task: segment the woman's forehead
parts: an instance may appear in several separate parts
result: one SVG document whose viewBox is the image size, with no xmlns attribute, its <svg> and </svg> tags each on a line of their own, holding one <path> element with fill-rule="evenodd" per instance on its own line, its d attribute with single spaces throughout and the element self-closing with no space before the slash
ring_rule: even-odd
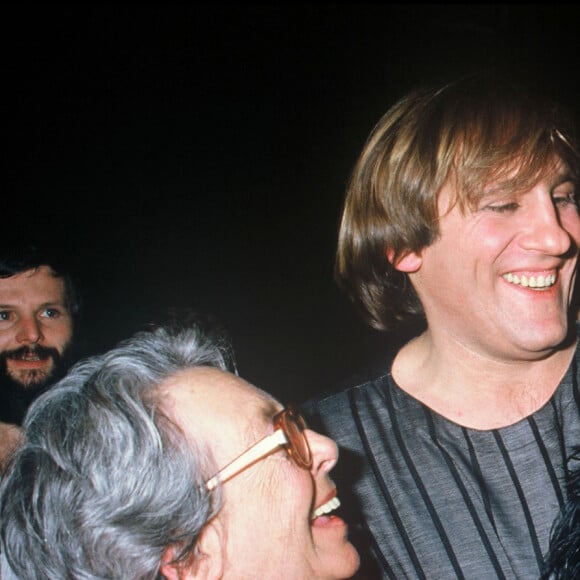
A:
<svg viewBox="0 0 580 580">
<path fill-rule="evenodd" d="M 219 369 L 206 367 L 198 367 L 179 372 L 164 384 L 164 397 L 178 420 L 186 424 L 195 424 L 206 433 L 216 431 L 253 430 L 271 422 L 272 418 L 282 406 L 267 393 L 237 376 Z"/>
</svg>

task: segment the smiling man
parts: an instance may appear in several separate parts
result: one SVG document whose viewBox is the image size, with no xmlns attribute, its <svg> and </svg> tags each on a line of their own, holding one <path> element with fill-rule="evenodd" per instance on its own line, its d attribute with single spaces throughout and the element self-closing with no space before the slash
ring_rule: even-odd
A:
<svg viewBox="0 0 580 580">
<path fill-rule="evenodd" d="M 349 520 L 356 523 L 363 564 L 375 563 L 372 578 L 538 578 L 542 573 L 552 525 L 566 497 L 565 475 L 574 468 L 573 451 L 580 438 L 579 344 L 573 298 L 580 240 L 578 201 L 579 156 L 572 123 L 557 105 L 507 77 L 482 74 L 407 94 L 388 110 L 370 136 L 353 171 L 341 222 L 336 265 L 336 279 L 372 327 L 397 333 L 413 322 L 419 331 L 390 358 L 385 354 L 384 374 L 304 405 L 319 428 L 331 436 L 354 462 L 344 460 L 336 476 L 340 489 L 354 491 L 347 505 L 356 507 Z"/>
<path fill-rule="evenodd" d="M 5 423 L 19 425 L 31 401 L 64 374 L 71 362 L 74 322 L 78 310 L 78 302 L 71 276 L 60 267 L 56 259 L 31 244 L 14 249 L 5 248 L 0 257 L 0 420 Z"/>
</svg>

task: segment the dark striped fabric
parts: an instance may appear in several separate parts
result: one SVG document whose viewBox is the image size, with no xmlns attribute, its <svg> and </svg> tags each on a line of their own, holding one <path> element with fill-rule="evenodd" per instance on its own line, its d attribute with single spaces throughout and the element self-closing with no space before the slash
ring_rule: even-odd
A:
<svg viewBox="0 0 580 580">
<path fill-rule="evenodd" d="M 566 462 L 580 441 L 580 400 L 578 370 L 580 353 L 577 349 L 574 361 L 552 399 L 534 415 L 509 427 L 488 431 L 464 428 L 441 417 L 398 388 L 388 374 L 370 382 L 307 403 L 302 407 L 312 427 L 331 436 L 340 447 L 340 460 L 331 475 L 336 482 L 353 541 L 361 553 L 363 564 L 360 577 L 373 580 L 384 578 L 405 579 L 539 579 L 552 524 L 565 498 L 565 469 L 573 467 Z"/>
</svg>

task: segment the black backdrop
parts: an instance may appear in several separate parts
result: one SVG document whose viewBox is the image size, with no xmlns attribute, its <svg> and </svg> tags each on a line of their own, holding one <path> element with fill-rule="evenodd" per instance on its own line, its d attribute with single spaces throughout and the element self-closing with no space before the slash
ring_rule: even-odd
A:
<svg viewBox="0 0 580 580">
<path fill-rule="evenodd" d="M 2 130 L 5 153 L 2 236 L 38 237 L 57 246 L 76 268 L 83 289 L 88 351 L 101 351 L 172 306 L 189 307 L 218 316 L 231 329 L 242 375 L 282 398 L 300 399 L 320 392 L 376 360 L 394 339 L 369 330 L 358 318 L 332 282 L 332 262 L 341 202 L 349 172 L 371 127 L 401 92 L 434 76 L 500 62 L 549 74 L 550 80 L 573 105 L 578 98 L 579 9 L 570 5 L 213 5 L 4 5 L 2 23 Z"/>
</svg>

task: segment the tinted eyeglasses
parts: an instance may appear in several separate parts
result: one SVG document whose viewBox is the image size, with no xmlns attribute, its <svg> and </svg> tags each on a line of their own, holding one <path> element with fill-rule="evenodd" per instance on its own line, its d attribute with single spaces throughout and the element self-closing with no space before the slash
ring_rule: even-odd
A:
<svg viewBox="0 0 580 580">
<path fill-rule="evenodd" d="M 211 491 L 217 486 L 219 482 L 224 483 L 237 475 L 250 466 L 265 458 L 281 447 L 285 448 L 291 459 L 301 468 L 310 469 L 312 465 L 312 454 L 304 431 L 307 427 L 303 418 L 292 406 L 288 406 L 273 417 L 274 432 L 260 440 L 219 471 L 206 482 L 207 489 Z"/>
</svg>

